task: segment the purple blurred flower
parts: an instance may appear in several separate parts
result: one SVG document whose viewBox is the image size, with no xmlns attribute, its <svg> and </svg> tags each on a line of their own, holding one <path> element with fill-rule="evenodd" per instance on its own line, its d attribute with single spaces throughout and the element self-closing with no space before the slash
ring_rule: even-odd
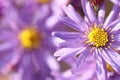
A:
<svg viewBox="0 0 120 80">
<path fill-rule="evenodd" d="M 120 19 L 115 20 L 120 10 L 120 6 L 118 5 L 114 5 L 112 10 L 104 22 L 105 12 L 105 3 L 102 4 L 98 12 L 98 16 L 97 19 L 95 13 L 90 4 L 87 0 L 81 0 L 82 7 L 85 14 L 86 20 L 83 19 L 79 14 L 75 12 L 74 8 L 70 5 L 67 6 L 69 7 L 64 6 L 63 9 L 66 14 L 69 17 L 63 17 L 62 16 L 61 21 L 66 24 L 72 28 L 76 30 L 76 32 L 53 32 L 52 35 L 53 35 L 60 38 L 64 40 L 64 42 L 59 44 L 58 46 L 58 50 L 53 55 L 58 57 L 58 60 L 63 60 L 73 56 L 79 59 L 78 60 L 77 65 L 81 64 L 90 54 L 93 54 L 95 58 L 96 62 L 98 78 L 100 80 L 107 80 L 106 66 L 106 62 L 111 65 L 111 66 L 116 72 L 120 73 L 120 56 L 118 51 L 120 50 L 120 42 L 119 38 L 120 32 L 119 34 L 120 29 L 119 27 L 120 23 Z"/>
<path fill-rule="evenodd" d="M 72 68 L 65 71 L 56 73 L 56 72 L 52 74 L 55 76 L 55 80 L 97 80 L 96 74 L 96 70 L 95 67 L 96 67 L 94 58 L 92 57 L 94 56 L 89 56 L 91 57 L 87 58 L 86 62 L 84 64 L 77 68 L 76 67 L 72 67 Z"/>
<path fill-rule="evenodd" d="M 1 53 L 0 60 L 0 67 L 5 67 L 5 69 L 0 71 L 6 72 L 5 71 L 9 68 L 10 68 L 16 71 L 22 70 L 22 80 L 45 80 L 48 78 L 49 78 L 53 80 L 53 78 L 51 75 L 51 71 L 53 70 L 57 70 L 55 66 L 55 65 L 52 64 L 56 61 L 54 59 L 52 60 L 53 59 L 47 60 L 52 56 L 48 53 L 52 53 L 53 49 L 52 40 L 50 33 L 51 31 L 48 30 L 45 23 L 47 19 L 51 13 L 48 9 L 32 4 L 27 4 L 21 7 L 21 9 L 18 9 L 8 2 L 8 6 L 9 5 L 5 13 L 5 17 L 7 24 L 6 26 L 0 28 L 0 42 L 1 40 L 0 49 L 0 55 Z M 50 66 L 53 65 L 52 67 Z M 53 61 L 50 61 L 51 60 Z"/>
</svg>

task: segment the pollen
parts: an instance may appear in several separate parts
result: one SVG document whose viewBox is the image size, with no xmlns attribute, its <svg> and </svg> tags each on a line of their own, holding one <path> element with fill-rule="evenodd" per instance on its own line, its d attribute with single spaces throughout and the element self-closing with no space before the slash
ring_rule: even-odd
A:
<svg viewBox="0 0 120 80">
<path fill-rule="evenodd" d="M 108 36 L 107 32 L 103 29 L 94 27 L 90 32 L 88 35 L 89 42 L 91 43 L 96 47 L 104 47 L 108 41 Z"/>
<path fill-rule="evenodd" d="M 42 4 L 49 3 L 51 1 L 49 0 L 37 0 L 37 2 Z"/>
<path fill-rule="evenodd" d="M 38 31 L 34 28 L 29 28 L 22 30 L 19 34 L 19 38 L 22 46 L 25 48 L 34 49 L 32 48 L 37 48 L 40 44 L 40 40 L 41 38 Z"/>
</svg>

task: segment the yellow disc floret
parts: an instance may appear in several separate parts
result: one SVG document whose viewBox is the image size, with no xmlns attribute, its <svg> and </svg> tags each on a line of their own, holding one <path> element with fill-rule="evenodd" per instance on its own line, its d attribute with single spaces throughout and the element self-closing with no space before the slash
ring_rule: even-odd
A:
<svg viewBox="0 0 120 80">
<path fill-rule="evenodd" d="M 19 35 L 20 41 L 23 47 L 33 49 L 33 48 L 37 48 L 40 44 L 40 36 L 38 31 L 34 28 L 28 28 L 26 29 L 25 29 L 19 33 Z"/>
<path fill-rule="evenodd" d="M 94 43 L 92 44 L 96 47 L 101 47 L 105 46 L 108 41 L 108 36 L 107 32 L 104 31 L 104 29 L 94 27 L 90 32 L 88 35 L 89 42 L 92 43 Z"/>
<path fill-rule="evenodd" d="M 52 0 L 37 0 L 37 2 L 43 4 L 48 3 Z"/>
</svg>

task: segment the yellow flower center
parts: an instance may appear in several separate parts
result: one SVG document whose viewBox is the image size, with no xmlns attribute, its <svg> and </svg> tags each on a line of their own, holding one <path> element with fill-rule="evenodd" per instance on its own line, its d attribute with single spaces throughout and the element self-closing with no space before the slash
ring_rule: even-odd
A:
<svg viewBox="0 0 120 80">
<path fill-rule="evenodd" d="M 41 38 L 38 31 L 34 28 L 29 28 L 25 29 L 19 33 L 19 35 L 20 41 L 23 47 L 33 49 L 33 48 L 37 48 L 40 44 L 40 38 Z"/>
<path fill-rule="evenodd" d="M 43 4 L 48 3 L 52 0 L 37 0 L 37 2 Z"/>
<path fill-rule="evenodd" d="M 106 67 L 109 72 L 114 72 L 114 70 L 107 62 Z"/>
<path fill-rule="evenodd" d="M 88 35 L 89 42 L 92 43 L 93 43 L 93 45 L 97 47 L 101 47 L 105 46 L 108 41 L 108 36 L 107 32 L 104 31 L 104 29 L 94 27 L 90 32 Z"/>
</svg>

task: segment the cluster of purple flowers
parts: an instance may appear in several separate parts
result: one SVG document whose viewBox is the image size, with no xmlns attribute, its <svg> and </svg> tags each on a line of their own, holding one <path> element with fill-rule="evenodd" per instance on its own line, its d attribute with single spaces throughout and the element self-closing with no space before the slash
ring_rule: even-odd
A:
<svg viewBox="0 0 120 80">
<path fill-rule="evenodd" d="M 119 80 L 120 76 L 120 42 L 119 38 L 120 34 L 120 1 L 118 0 L 0 0 L 0 40 L 0 80 Z M 106 6 L 108 5 L 107 3 L 111 4 L 107 7 L 113 7 L 107 16 L 106 12 L 108 13 Z M 66 63 L 61 65 L 59 61 Z M 57 49 L 56 47 L 57 44 Z"/>
</svg>

